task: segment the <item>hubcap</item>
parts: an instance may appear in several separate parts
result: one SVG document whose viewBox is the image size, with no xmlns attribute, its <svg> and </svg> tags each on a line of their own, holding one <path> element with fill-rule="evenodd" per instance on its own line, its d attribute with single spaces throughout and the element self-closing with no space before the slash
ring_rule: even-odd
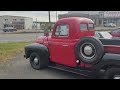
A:
<svg viewBox="0 0 120 90">
<path fill-rule="evenodd" d="M 91 55 L 93 51 L 92 49 L 93 48 L 89 46 L 85 46 L 84 51 L 85 54 L 87 55 Z"/>
<path fill-rule="evenodd" d="M 84 58 L 88 59 L 92 59 L 95 55 L 96 51 L 94 45 L 90 43 L 83 43 L 85 44 L 81 45 L 80 49 L 80 53 Z"/>
<path fill-rule="evenodd" d="M 38 58 L 35 57 L 34 59 L 34 63 L 37 64 L 38 64 L 39 61 Z"/>
</svg>

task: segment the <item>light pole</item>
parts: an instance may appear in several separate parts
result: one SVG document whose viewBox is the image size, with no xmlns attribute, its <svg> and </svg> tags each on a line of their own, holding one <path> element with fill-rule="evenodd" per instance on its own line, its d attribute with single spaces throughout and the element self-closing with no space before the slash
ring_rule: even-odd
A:
<svg viewBox="0 0 120 90">
<path fill-rule="evenodd" d="M 37 17 L 36 19 L 36 39 L 37 37 Z"/>
<path fill-rule="evenodd" d="M 56 23 L 57 21 L 57 10 L 56 12 Z"/>
<path fill-rule="evenodd" d="M 48 13 L 49 19 L 49 23 L 48 27 L 50 27 L 50 28 L 49 28 L 51 32 L 51 21 L 50 12 L 49 10 Z"/>
<path fill-rule="evenodd" d="M 49 24 L 51 22 L 50 17 L 50 11 L 48 11 L 49 19 Z"/>
</svg>

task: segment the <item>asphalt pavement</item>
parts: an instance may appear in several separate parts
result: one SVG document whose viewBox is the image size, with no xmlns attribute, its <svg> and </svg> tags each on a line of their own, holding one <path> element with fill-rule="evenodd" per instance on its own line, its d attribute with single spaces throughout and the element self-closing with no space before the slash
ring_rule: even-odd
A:
<svg viewBox="0 0 120 90">
<path fill-rule="evenodd" d="M 11 33 L 7 34 L 9 33 L 2 34 L 1 32 L 0 37 L 0 42 L 10 42 L 8 41 L 12 42 L 16 41 L 14 42 L 21 41 L 34 41 L 37 37 L 45 35 L 42 33 L 28 33 L 14 34 Z"/>
<path fill-rule="evenodd" d="M 77 74 L 74 74 L 72 73 L 59 70 L 50 68 L 48 68 L 40 70 L 36 70 L 32 68 L 29 62 L 29 59 L 26 59 L 22 56 L 25 54 L 21 53 L 23 54 L 19 54 L 14 58 L 10 61 L 4 64 L 1 64 L 0 67 L 0 79 L 84 79 L 86 78 Z"/>
</svg>

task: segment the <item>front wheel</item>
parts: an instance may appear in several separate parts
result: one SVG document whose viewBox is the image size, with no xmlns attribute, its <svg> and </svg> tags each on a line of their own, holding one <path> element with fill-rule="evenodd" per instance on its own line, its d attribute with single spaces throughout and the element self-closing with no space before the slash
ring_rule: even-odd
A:
<svg viewBox="0 0 120 90">
<path fill-rule="evenodd" d="M 111 68 L 107 70 L 104 75 L 104 79 L 120 79 L 120 68 Z"/>
<path fill-rule="evenodd" d="M 39 54 L 35 52 L 33 52 L 30 56 L 30 63 L 32 67 L 33 68 L 37 70 L 42 69 L 48 66 L 48 59 L 44 58 L 46 57 L 41 54 Z"/>
</svg>

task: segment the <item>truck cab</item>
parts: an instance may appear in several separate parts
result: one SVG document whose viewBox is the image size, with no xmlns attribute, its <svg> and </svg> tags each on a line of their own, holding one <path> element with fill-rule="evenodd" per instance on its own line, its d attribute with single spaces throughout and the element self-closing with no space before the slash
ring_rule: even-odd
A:
<svg viewBox="0 0 120 90">
<path fill-rule="evenodd" d="M 69 17 L 71 18 L 66 18 L 58 20 L 54 26 L 51 37 L 50 35 L 49 37 L 47 33 L 46 36 L 41 36 L 36 39 L 34 43 L 25 47 L 25 57 L 30 59 L 31 66 L 35 69 L 40 69 L 46 67 L 50 65 L 54 66 L 61 65 L 65 67 L 65 68 L 74 69 L 78 68 L 78 71 L 83 70 L 81 71 L 85 70 L 89 72 L 92 72 L 101 71 L 101 69 L 105 68 L 104 72 L 108 67 L 109 66 L 115 66 L 118 68 L 119 64 L 120 66 L 120 61 L 115 61 L 112 63 L 110 63 L 114 60 L 106 61 L 102 61 L 102 59 L 105 54 L 106 53 L 111 52 L 116 53 L 120 53 L 119 46 L 115 47 L 117 46 L 104 45 L 104 40 L 99 40 L 99 39 L 95 37 L 94 22 L 90 19 L 82 17 Z M 113 50 L 110 49 L 112 48 Z"/>
</svg>

